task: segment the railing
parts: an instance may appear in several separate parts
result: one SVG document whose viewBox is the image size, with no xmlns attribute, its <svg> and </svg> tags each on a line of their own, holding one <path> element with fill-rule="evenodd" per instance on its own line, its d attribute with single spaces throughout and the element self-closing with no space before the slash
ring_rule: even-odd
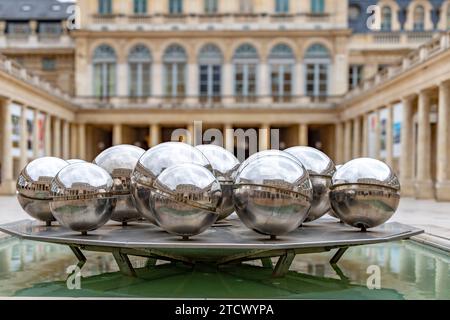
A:
<svg viewBox="0 0 450 320">
<path fill-rule="evenodd" d="M 408 42 L 420 42 L 418 43 L 426 42 L 432 39 L 433 35 L 433 32 L 411 32 L 407 34 Z"/>
<path fill-rule="evenodd" d="M 23 68 L 21 65 L 14 61 L 9 59 L 2 55 L 0 55 L 0 70 L 35 87 L 45 91 L 50 94 L 72 104 L 72 98 L 66 93 L 65 93 L 58 88 L 51 85 L 50 83 L 43 80 L 35 74 Z"/>
<path fill-rule="evenodd" d="M 374 35 L 374 40 L 376 43 L 389 44 L 395 44 L 400 43 L 400 34 L 390 33 L 377 33 L 375 34 Z"/>
<path fill-rule="evenodd" d="M 389 80 L 395 77 L 411 68 L 423 63 L 429 59 L 442 52 L 450 49 L 450 32 L 446 32 L 422 45 L 417 49 L 411 52 L 395 64 L 379 72 L 372 77 L 361 81 L 360 84 L 347 93 L 346 98 L 351 98 L 362 94 L 366 91 L 381 83 L 385 83 Z"/>
<path fill-rule="evenodd" d="M 266 96 L 257 95 L 259 96 L 216 96 L 212 97 L 198 96 L 183 96 L 177 97 L 159 96 L 139 97 L 121 96 L 99 97 L 89 96 L 75 97 L 76 103 L 88 109 L 124 109 L 128 108 L 137 109 L 141 108 L 150 109 L 214 109 L 223 109 L 244 108 L 248 107 L 253 108 L 280 108 L 329 109 L 333 108 L 342 101 L 343 96 Z"/>
</svg>

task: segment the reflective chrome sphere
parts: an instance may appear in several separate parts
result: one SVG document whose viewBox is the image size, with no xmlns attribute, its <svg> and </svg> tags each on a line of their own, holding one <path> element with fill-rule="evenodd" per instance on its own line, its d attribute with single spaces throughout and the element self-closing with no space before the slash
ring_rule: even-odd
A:
<svg viewBox="0 0 450 320">
<path fill-rule="evenodd" d="M 296 162 L 300 163 L 297 158 L 296 158 L 290 154 L 284 151 L 277 150 L 271 149 L 273 150 L 266 150 L 255 153 L 250 156 L 245 160 L 244 160 L 234 174 L 233 176 L 234 180 L 240 172 L 245 167 L 251 162 L 256 159 L 261 157 L 270 155 L 281 156 L 287 157 Z"/>
<path fill-rule="evenodd" d="M 240 164 L 239 160 L 230 152 L 219 146 L 210 144 L 208 145 L 202 145 L 196 146 L 205 156 L 211 164 L 213 171 L 213 173 L 220 183 L 222 192 L 222 198 L 218 205 L 217 210 L 219 216 L 218 220 L 221 220 L 227 217 L 234 212 L 234 206 L 232 197 L 233 189 L 233 177 Z"/>
<path fill-rule="evenodd" d="M 131 176 L 131 192 L 134 198 L 137 210 L 147 219 L 153 223 L 157 223 L 149 204 L 151 189 L 158 175 L 167 168 L 173 165 L 187 163 L 193 163 L 201 165 L 211 171 L 211 165 L 202 152 L 188 144 L 177 142 L 166 142 L 153 147 L 145 152 L 139 160 Z"/>
<path fill-rule="evenodd" d="M 50 209 L 49 203 L 52 199 L 52 195 L 50 189 L 52 180 L 60 170 L 68 165 L 68 163 L 61 159 L 53 157 L 43 157 L 32 161 L 20 172 L 16 185 L 18 201 L 24 210 L 35 219 L 43 221 L 50 225 L 52 221 L 55 221 Z"/>
<path fill-rule="evenodd" d="M 190 163 L 183 164 L 172 166 L 167 169 L 158 176 L 154 183 L 154 190 L 150 196 L 150 204 L 155 216 L 158 225 L 168 232 L 186 238 L 203 232 L 213 224 L 214 224 L 219 216 L 216 209 L 221 197 L 220 183 L 209 170 L 202 166 Z"/>
<path fill-rule="evenodd" d="M 144 154 L 145 150 L 136 146 L 130 145 L 118 145 L 109 148 L 100 153 L 95 159 L 93 163 L 96 164 L 106 170 L 112 177 L 114 181 L 113 194 L 117 199 L 115 208 L 112 214 L 111 219 L 125 224 L 130 221 L 136 220 L 141 218 L 141 214 L 136 210 L 130 190 L 130 180 L 132 172 L 136 165 L 140 157 Z"/>
<path fill-rule="evenodd" d="M 384 223 L 394 214 L 398 206 L 400 198 L 400 185 L 397 177 L 389 166 L 382 162 L 374 159 L 366 158 L 359 158 L 348 162 L 339 169 L 333 177 L 333 183 L 330 193 L 330 199 L 333 210 L 342 221 L 352 226 L 366 230 L 364 229 L 375 227 Z"/>
<path fill-rule="evenodd" d="M 298 161 L 279 155 L 272 154 L 256 158 L 245 166 L 236 177 L 233 197 L 237 214 L 247 227 L 263 234 L 274 236 L 286 234 L 299 227 L 306 217 L 311 206 L 312 192 L 312 186 L 307 172 Z"/>
<path fill-rule="evenodd" d="M 329 199 L 329 192 L 332 177 L 335 171 L 335 167 L 333 161 L 324 153 L 314 148 L 302 146 L 287 148 L 286 152 L 296 157 L 308 171 L 313 188 L 313 197 L 311 209 L 305 222 L 311 222 L 323 216 L 329 211 L 331 207 Z"/>
<path fill-rule="evenodd" d="M 50 205 L 53 214 L 60 224 L 75 231 L 83 232 L 83 234 L 96 229 L 104 225 L 110 218 L 114 208 L 116 199 L 110 195 L 113 187 L 113 180 L 106 170 L 92 163 L 78 163 L 67 166 L 60 171 L 52 181 L 51 190 L 53 194 L 53 200 Z"/>
<path fill-rule="evenodd" d="M 338 215 L 336 214 L 332 208 L 330 208 L 329 212 L 327 213 L 331 216 L 335 218 L 339 219 Z M 341 166 L 342 168 L 342 165 L 337 165 L 335 166 L 336 170 L 335 175 Z"/>
<path fill-rule="evenodd" d="M 70 160 L 65 160 L 70 164 L 81 163 L 85 163 L 86 161 L 79 159 L 68 159 Z"/>
</svg>

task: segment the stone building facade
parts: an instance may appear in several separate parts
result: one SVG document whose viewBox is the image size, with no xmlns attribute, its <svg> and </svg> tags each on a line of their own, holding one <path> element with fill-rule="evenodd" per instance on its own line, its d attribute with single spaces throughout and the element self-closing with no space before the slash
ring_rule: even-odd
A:
<svg viewBox="0 0 450 320">
<path fill-rule="evenodd" d="M 339 164 L 356 156 L 368 156 L 385 160 L 401 175 L 405 195 L 450 200 L 447 184 L 449 170 L 445 161 L 449 150 L 447 124 L 448 94 L 446 68 L 450 22 L 450 0 L 307 0 L 78 0 L 77 6 L 52 0 L 44 0 L 34 3 L 18 0 L 14 10 L 0 6 L 0 52 L 15 63 L 3 57 L 0 80 L 7 82 L 12 75 L 19 86 L 33 86 L 35 96 L 26 101 L 13 86 L 10 92 L 0 92 L 4 109 L 2 134 L 4 145 L 2 156 L 2 190 L 7 193 L 20 167 L 30 159 L 43 154 L 92 160 L 99 152 L 113 144 L 130 143 L 148 147 L 170 139 L 174 129 L 183 128 L 194 133 L 194 121 L 201 121 L 203 132 L 213 127 L 228 133 L 231 129 L 257 130 L 259 150 L 271 147 L 270 128 L 279 130 L 279 145 L 281 149 L 296 145 L 309 145 L 323 150 Z M 224 145 L 233 151 L 234 136 L 224 135 Z M 41 130 L 40 139 L 29 136 Z M 75 26 L 69 22 L 74 14 L 77 18 Z M 49 102 L 56 103 L 58 108 L 52 107 Z"/>
</svg>

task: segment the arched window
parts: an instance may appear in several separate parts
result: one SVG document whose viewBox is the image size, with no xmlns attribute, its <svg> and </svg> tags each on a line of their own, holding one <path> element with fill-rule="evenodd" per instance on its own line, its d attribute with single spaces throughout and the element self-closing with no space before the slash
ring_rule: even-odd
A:
<svg viewBox="0 0 450 320">
<path fill-rule="evenodd" d="M 137 14 L 147 14 L 147 0 L 134 0 L 134 13 Z"/>
<path fill-rule="evenodd" d="M 315 44 L 310 46 L 306 53 L 305 57 L 306 73 L 306 95 L 311 96 L 319 97 L 328 95 L 328 77 L 330 62 L 330 55 L 326 47 L 320 44 Z"/>
<path fill-rule="evenodd" d="M 391 31 L 392 27 L 392 11 L 390 7 L 389 6 L 385 6 L 382 8 L 381 19 L 381 30 L 384 31 Z"/>
<path fill-rule="evenodd" d="M 112 0 L 98 0 L 98 12 L 99 14 L 103 14 L 107 15 L 108 14 L 112 14 Z"/>
<path fill-rule="evenodd" d="M 416 31 L 424 31 L 425 25 L 425 11 L 423 6 L 421 5 L 417 5 L 414 10 L 413 25 L 413 30 Z"/>
<path fill-rule="evenodd" d="M 311 0 L 311 13 L 316 14 L 323 14 L 325 11 L 325 1 L 323 0 Z"/>
<path fill-rule="evenodd" d="M 218 47 L 212 44 L 206 44 L 201 50 L 198 58 L 199 70 L 199 91 L 201 100 L 205 101 L 206 100 L 220 101 L 221 95 L 221 75 L 222 69 L 223 57 L 222 53 Z"/>
<path fill-rule="evenodd" d="M 289 0 L 275 0 L 275 12 L 278 13 L 288 13 L 289 11 Z"/>
<path fill-rule="evenodd" d="M 235 71 L 235 93 L 238 99 L 254 99 L 256 96 L 257 72 L 257 68 L 259 61 L 257 50 L 253 46 L 249 44 L 243 44 L 236 50 L 233 59 Z"/>
<path fill-rule="evenodd" d="M 183 0 L 169 0 L 169 13 L 172 14 L 182 14 L 183 12 Z"/>
<path fill-rule="evenodd" d="M 151 64 L 152 58 L 149 50 L 146 46 L 142 45 L 137 45 L 131 49 L 128 57 L 129 71 L 129 95 L 133 97 L 141 97 L 150 95 L 151 81 Z"/>
<path fill-rule="evenodd" d="M 271 84 L 271 91 L 274 101 L 289 101 L 291 97 L 292 93 L 293 79 L 293 67 L 295 63 L 295 57 L 293 52 L 291 48 L 284 44 L 279 44 L 271 50 L 269 57 Z"/>
<path fill-rule="evenodd" d="M 181 46 L 177 45 L 170 45 L 166 50 L 163 58 L 164 64 L 165 86 L 165 91 L 167 96 L 177 97 L 178 96 L 184 96 L 186 92 L 186 78 L 186 68 L 187 56 L 185 50 Z"/>
<path fill-rule="evenodd" d="M 113 48 L 107 45 L 101 45 L 95 49 L 93 58 L 94 80 L 94 95 L 98 97 L 109 97 L 115 95 L 116 83 L 116 54 Z"/>
</svg>

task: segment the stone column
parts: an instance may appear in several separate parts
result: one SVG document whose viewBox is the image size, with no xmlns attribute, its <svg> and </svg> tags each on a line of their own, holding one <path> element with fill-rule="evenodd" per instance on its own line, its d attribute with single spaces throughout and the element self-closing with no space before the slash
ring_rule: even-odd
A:
<svg viewBox="0 0 450 320">
<path fill-rule="evenodd" d="M 63 124 L 63 137 L 62 154 L 63 158 L 67 160 L 70 158 L 70 125 L 68 121 L 64 119 Z"/>
<path fill-rule="evenodd" d="M 187 102 L 193 104 L 194 104 L 198 101 L 198 97 L 199 93 L 198 92 L 199 88 L 198 83 L 199 82 L 198 77 L 199 77 L 198 72 L 199 74 L 198 66 L 196 62 L 192 61 L 187 66 L 187 80 L 188 78 L 187 87 Z"/>
<path fill-rule="evenodd" d="M 272 100 L 269 93 L 270 93 L 269 86 L 269 69 L 268 65 L 266 61 L 263 62 L 259 64 L 259 69 L 257 73 L 257 76 L 259 79 L 257 83 L 258 85 L 257 92 L 258 97 L 259 95 L 258 101 L 261 103 L 270 103 Z"/>
<path fill-rule="evenodd" d="M 343 124 L 344 123 L 340 122 L 335 124 L 335 163 L 338 164 L 342 164 L 344 161 L 344 136 L 344 131 Z"/>
<path fill-rule="evenodd" d="M 424 91 L 419 92 L 418 105 L 418 131 L 417 135 L 418 139 L 417 154 L 417 177 L 415 183 L 415 194 L 416 198 L 427 199 L 434 197 L 433 186 L 431 178 L 431 158 L 430 154 L 431 150 L 431 138 L 430 115 L 430 100 L 429 93 Z"/>
<path fill-rule="evenodd" d="M 392 169 L 393 165 L 393 107 L 391 104 L 387 106 L 387 110 L 386 129 L 386 162 Z"/>
<path fill-rule="evenodd" d="M 112 135 L 113 145 L 118 145 L 122 144 L 123 139 L 122 136 L 122 125 L 120 124 L 114 124 L 113 127 L 113 133 Z"/>
<path fill-rule="evenodd" d="M 61 157 L 61 121 L 59 118 L 55 118 L 53 122 L 53 153 L 55 157 Z"/>
<path fill-rule="evenodd" d="M 362 128 L 362 145 L 361 156 L 363 157 L 367 157 L 369 152 L 368 149 L 368 115 L 366 114 L 364 114 L 362 121 L 363 121 Z"/>
<path fill-rule="evenodd" d="M 231 63 L 227 63 L 223 65 L 223 81 L 222 79 L 223 87 L 223 97 L 224 95 L 223 102 L 225 104 L 229 104 L 234 102 L 234 91 L 233 87 L 234 81 L 233 76 L 234 78 L 233 71 L 233 66 Z"/>
<path fill-rule="evenodd" d="M 152 88 L 151 92 L 153 99 L 155 99 L 159 102 L 163 95 L 163 83 L 164 79 L 163 74 L 163 64 L 160 62 L 156 62 L 152 64 L 152 70 L 151 68 L 152 76 L 152 80 L 151 84 Z"/>
<path fill-rule="evenodd" d="M 361 154 L 361 121 L 360 117 L 356 117 L 353 121 L 353 147 L 352 158 L 359 158 Z"/>
<path fill-rule="evenodd" d="M 78 125 L 78 145 L 79 143 L 78 151 L 78 157 L 79 159 L 86 160 L 86 125 L 83 123 Z"/>
<path fill-rule="evenodd" d="M 74 123 L 72 123 L 70 127 L 71 132 L 70 136 L 71 140 L 70 151 L 70 157 L 73 158 L 77 158 L 78 156 L 78 128 L 76 124 Z"/>
<path fill-rule="evenodd" d="M 376 137 L 375 142 L 376 140 L 375 151 L 375 157 L 376 159 L 380 159 L 381 140 L 381 123 L 380 110 L 377 110 L 375 114 L 376 114 L 377 119 L 376 124 L 377 122 L 376 131 Z"/>
<path fill-rule="evenodd" d="M 32 136 L 33 142 L 32 141 L 33 150 L 33 158 L 37 158 L 40 156 L 39 151 L 39 134 L 38 121 L 39 111 L 36 109 L 34 109 L 33 112 L 34 117 L 33 118 L 33 138 Z"/>
<path fill-rule="evenodd" d="M 124 63 L 118 63 L 117 66 L 117 76 L 116 83 L 117 87 L 116 96 L 128 96 L 128 81 L 127 70 L 128 66 L 126 62 L 122 62 Z"/>
<path fill-rule="evenodd" d="M 20 170 L 26 166 L 28 162 L 28 140 L 27 119 L 27 110 L 28 110 L 26 106 L 22 106 L 21 110 L 20 127 L 20 151 L 19 166 Z"/>
<path fill-rule="evenodd" d="M 449 172 L 450 150 L 450 140 L 449 136 L 450 132 L 449 128 L 450 118 L 450 82 L 439 84 L 438 120 L 437 149 L 437 173 L 436 194 L 437 200 L 450 201 L 450 176 Z"/>
<path fill-rule="evenodd" d="M 3 104 L 2 108 L 3 114 L 3 137 L 2 141 L 3 145 L 2 160 L 2 164 L 1 169 L 2 173 L 1 186 L 1 190 L 3 194 L 8 194 L 14 192 L 14 178 L 13 167 L 12 144 L 12 123 L 10 107 L 10 100 L 6 100 Z"/>
<path fill-rule="evenodd" d="M 224 144 L 226 149 L 230 152 L 234 154 L 234 133 L 233 126 L 230 124 L 225 124 L 224 127 L 223 131 L 224 135 Z"/>
<path fill-rule="evenodd" d="M 351 139 L 352 135 L 352 122 L 351 120 L 347 120 L 344 125 L 344 162 L 351 160 L 352 156 L 352 143 Z"/>
<path fill-rule="evenodd" d="M 161 141 L 161 134 L 160 129 L 161 131 L 159 124 L 151 124 L 150 129 L 150 146 L 152 147 L 158 145 Z"/>
<path fill-rule="evenodd" d="M 403 196 L 413 196 L 414 194 L 413 177 L 414 179 L 413 154 L 413 145 L 414 141 L 413 136 L 413 103 L 414 97 L 410 96 L 402 99 L 403 110 L 403 114 L 401 132 L 401 152 L 399 168 L 400 168 L 400 180 L 402 189 L 401 191 Z"/>
<path fill-rule="evenodd" d="M 298 145 L 301 146 L 308 146 L 308 125 L 306 124 L 299 124 L 298 127 Z"/>
<path fill-rule="evenodd" d="M 259 151 L 267 150 L 270 149 L 270 125 L 268 124 L 264 124 L 260 126 L 258 137 L 258 143 Z"/>
<path fill-rule="evenodd" d="M 46 114 L 45 117 L 45 155 L 47 156 L 51 156 L 53 155 L 52 140 L 52 136 L 51 132 L 52 126 L 52 118 L 50 114 Z"/>
</svg>

